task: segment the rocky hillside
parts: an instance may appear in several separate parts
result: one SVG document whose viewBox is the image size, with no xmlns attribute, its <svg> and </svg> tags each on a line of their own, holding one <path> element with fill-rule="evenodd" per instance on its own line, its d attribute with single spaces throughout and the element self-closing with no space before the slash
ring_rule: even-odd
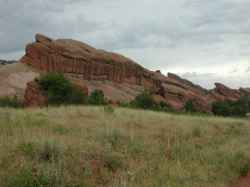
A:
<svg viewBox="0 0 250 187">
<path fill-rule="evenodd" d="M 65 74 L 71 80 L 89 89 L 89 93 L 95 89 L 99 89 L 103 90 L 107 98 L 114 102 L 127 101 L 131 100 L 144 89 L 150 90 L 157 102 L 163 101 L 166 102 L 176 109 L 181 111 L 187 101 L 192 100 L 197 108 L 202 111 L 209 112 L 211 111 L 211 103 L 218 100 L 237 100 L 242 96 L 250 94 L 248 89 L 244 89 L 236 90 L 219 83 L 215 84 L 215 89 L 211 90 L 207 90 L 195 84 L 176 75 L 170 73 L 166 76 L 159 71 L 155 72 L 146 69 L 138 64 L 134 61 L 121 55 L 94 48 L 84 43 L 69 39 L 59 39 L 55 40 L 37 33 L 35 38 L 35 42 L 27 45 L 25 54 L 20 61 L 24 64 L 28 65 L 41 72 L 60 72 Z"/>
</svg>

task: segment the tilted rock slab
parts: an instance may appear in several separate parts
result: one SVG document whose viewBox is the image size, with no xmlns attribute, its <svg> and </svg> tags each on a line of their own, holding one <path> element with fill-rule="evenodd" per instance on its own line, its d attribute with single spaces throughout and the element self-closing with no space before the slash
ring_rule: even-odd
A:
<svg viewBox="0 0 250 187">
<path fill-rule="evenodd" d="M 207 90 L 187 80 L 183 79 L 176 75 L 170 73 L 166 76 L 162 75 L 160 71 L 153 72 L 146 69 L 132 60 L 121 55 L 94 48 L 84 43 L 69 39 L 61 39 L 55 40 L 37 33 L 35 38 L 35 42 L 27 45 L 26 49 L 26 53 L 21 60 L 22 63 L 27 64 L 42 72 L 59 72 L 64 74 L 73 81 L 83 85 L 83 87 L 88 87 L 88 91 L 90 92 L 96 89 L 100 89 L 104 91 L 106 97 L 113 102 L 129 101 L 135 98 L 142 90 L 147 89 L 153 94 L 157 102 L 166 102 L 177 110 L 183 110 L 184 105 L 188 100 L 192 100 L 199 111 L 211 112 L 211 103 L 218 100 L 238 100 L 247 91 L 233 90 L 221 84 L 216 84 L 216 88 L 213 90 Z"/>
</svg>

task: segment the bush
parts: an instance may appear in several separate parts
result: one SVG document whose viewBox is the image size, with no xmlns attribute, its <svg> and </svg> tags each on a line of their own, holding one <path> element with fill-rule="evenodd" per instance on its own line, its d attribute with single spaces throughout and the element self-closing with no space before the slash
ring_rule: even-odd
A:
<svg viewBox="0 0 250 187">
<path fill-rule="evenodd" d="M 235 116 L 242 117 L 246 116 L 246 112 L 247 114 L 250 110 L 249 106 L 250 102 L 249 102 L 248 98 L 241 98 L 240 100 L 236 101 L 221 101 L 213 103 L 212 107 L 212 111 L 215 115 L 226 116 Z"/>
<path fill-rule="evenodd" d="M 152 96 L 149 92 L 143 91 L 145 92 L 143 92 L 135 98 L 135 100 L 131 103 L 132 105 L 133 106 L 137 108 L 148 109 L 153 109 L 155 107 L 155 103 Z"/>
<path fill-rule="evenodd" d="M 125 166 L 123 160 L 124 160 L 123 156 L 117 153 L 109 153 L 111 152 L 104 154 L 104 166 L 111 171 L 115 172 L 120 169 L 121 169 Z"/>
<path fill-rule="evenodd" d="M 157 111 L 170 112 L 174 112 L 174 110 L 168 103 L 161 101 L 160 103 L 156 103 L 152 96 L 149 92 L 145 91 L 142 92 L 142 93 L 137 96 L 134 100 L 129 103 L 124 102 L 120 104 L 120 106 L 125 107 L 132 107 L 136 108 L 147 109 Z"/>
<path fill-rule="evenodd" d="M 13 96 L 15 97 L 6 97 L 0 98 L 0 107 L 7 107 L 18 108 L 23 107 L 23 106 L 22 102 L 18 100 L 17 96 Z"/>
<path fill-rule="evenodd" d="M 104 108 L 104 112 L 108 114 L 113 114 L 115 110 L 114 109 L 111 105 L 105 105 Z"/>
<path fill-rule="evenodd" d="M 56 162 L 54 161 L 60 161 L 58 160 L 62 157 L 63 153 L 63 150 L 61 146 L 54 142 L 47 141 L 49 142 L 45 142 L 40 148 L 39 151 L 39 155 L 38 155 L 40 159 L 40 160 L 45 161 L 52 162 L 52 161 Z"/>
<path fill-rule="evenodd" d="M 10 176 L 6 178 L 6 185 L 4 186 L 11 187 L 55 187 L 68 186 L 65 184 L 64 186 L 65 181 L 64 183 L 63 170 L 61 169 L 55 168 L 51 166 L 44 167 L 40 168 L 35 168 L 35 166 L 32 166 L 28 165 L 21 169 L 20 170 L 19 172 L 14 175 L 10 175 Z"/>
<path fill-rule="evenodd" d="M 155 110 L 160 111 L 171 112 L 175 112 L 175 110 L 167 103 L 162 101 L 158 104 L 155 104 Z"/>
<path fill-rule="evenodd" d="M 42 76 L 38 81 L 42 88 L 45 92 L 48 97 L 48 100 L 49 104 L 57 104 L 55 105 L 64 104 L 82 104 L 86 103 L 86 97 L 84 93 L 78 88 L 73 85 L 70 81 L 65 78 L 63 74 L 55 73 L 49 73 L 47 74 Z"/>
<path fill-rule="evenodd" d="M 102 105 L 107 104 L 106 100 L 105 99 L 104 94 L 102 90 L 94 90 L 91 94 L 88 99 L 88 103 L 94 105 Z"/>
<path fill-rule="evenodd" d="M 186 102 L 184 108 L 186 113 L 187 112 L 191 112 L 189 113 L 198 112 L 195 107 L 194 102 L 191 100 L 190 100 Z"/>
</svg>

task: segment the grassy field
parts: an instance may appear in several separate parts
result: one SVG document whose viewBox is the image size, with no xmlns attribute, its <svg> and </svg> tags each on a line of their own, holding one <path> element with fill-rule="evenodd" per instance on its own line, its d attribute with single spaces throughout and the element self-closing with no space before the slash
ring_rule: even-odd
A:
<svg viewBox="0 0 250 187">
<path fill-rule="evenodd" d="M 119 187 L 227 187 L 240 176 L 245 175 L 250 169 L 250 122 L 243 119 L 236 119 L 177 115 L 162 113 L 117 108 L 113 111 L 110 107 L 61 107 L 59 108 L 29 109 L 0 109 L 0 187 L 91 187 L 96 186 Z"/>
</svg>

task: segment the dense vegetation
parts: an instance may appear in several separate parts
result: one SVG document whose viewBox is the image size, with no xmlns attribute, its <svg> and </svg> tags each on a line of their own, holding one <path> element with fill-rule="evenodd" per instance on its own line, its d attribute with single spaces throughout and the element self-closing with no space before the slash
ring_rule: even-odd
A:
<svg viewBox="0 0 250 187">
<path fill-rule="evenodd" d="M 222 101 L 216 102 L 212 104 L 212 111 L 214 115 L 222 116 L 227 117 L 245 117 L 247 113 L 250 113 L 250 98 L 248 97 L 243 97 L 238 101 Z M 150 110 L 161 111 L 172 112 L 176 112 L 171 106 L 164 102 L 156 103 L 153 98 L 150 92 L 144 91 L 135 98 L 135 100 L 130 103 L 129 102 L 126 106 L 134 108 L 148 109 Z M 184 108 L 184 112 L 187 113 L 197 114 L 201 114 L 201 111 L 197 110 L 194 101 L 190 100 L 185 103 Z"/>
<path fill-rule="evenodd" d="M 174 111 L 174 109 L 169 105 L 165 102 L 161 102 L 159 103 L 155 102 L 151 93 L 147 91 L 143 91 L 142 93 L 137 96 L 134 100 L 129 103 L 125 104 L 125 106 L 132 108 L 138 108 L 146 110 L 162 111 L 169 112 Z M 123 103 L 122 106 L 124 105 Z"/>
<path fill-rule="evenodd" d="M 243 97 L 238 101 L 222 101 L 213 103 L 212 110 L 215 115 L 228 116 L 237 116 L 242 117 L 246 116 L 247 113 L 250 112 L 250 98 L 248 97 Z"/>
<path fill-rule="evenodd" d="M 187 112 L 192 113 L 199 112 L 195 107 L 194 102 L 191 100 L 190 100 L 186 102 L 184 108 L 186 113 Z"/>
<path fill-rule="evenodd" d="M 4 97 L 0 98 L 0 107 L 8 107 L 15 108 L 19 108 L 23 107 L 23 105 L 21 101 L 15 96 L 13 97 Z"/>
<path fill-rule="evenodd" d="M 72 82 L 65 78 L 63 74 L 57 73 L 49 73 L 44 75 L 43 75 L 38 79 L 38 83 L 39 83 L 44 93 L 48 98 L 49 105 L 67 105 L 78 104 L 101 105 L 105 105 L 109 103 L 105 97 L 103 91 L 99 90 L 94 90 L 89 96 L 84 94 L 82 90 L 73 84 Z M 214 115 L 222 116 L 245 117 L 250 111 L 250 97 L 243 97 L 238 101 L 222 101 L 216 102 L 212 104 L 212 111 Z M 168 103 L 164 102 L 156 103 L 151 93 L 147 91 L 144 91 L 136 97 L 133 101 L 126 103 L 120 103 L 120 106 L 132 108 L 138 108 L 146 110 L 162 111 L 169 112 L 176 112 Z M 0 99 L 0 107 L 22 107 L 22 103 L 15 97 L 5 97 Z M 195 105 L 194 101 L 190 100 L 184 104 L 183 112 L 195 114 L 200 112 Z"/>
<path fill-rule="evenodd" d="M 48 99 L 49 105 L 59 105 L 78 104 L 82 104 L 99 105 L 103 105 L 107 104 L 103 91 L 99 90 L 94 90 L 90 95 L 90 96 L 85 95 L 82 90 L 72 84 L 69 80 L 65 78 L 63 74 L 55 73 L 49 73 L 40 77 L 38 81 L 44 92 L 47 95 Z"/>
<path fill-rule="evenodd" d="M 55 73 L 49 73 L 40 77 L 38 81 L 40 85 L 45 93 L 47 95 L 49 104 L 53 104 L 57 105 L 62 104 L 85 104 L 87 99 L 85 94 L 78 88 L 74 86 L 71 82 L 64 77 L 63 74 Z"/>
<path fill-rule="evenodd" d="M 103 105 L 107 104 L 107 102 L 105 98 L 104 94 L 102 90 L 94 90 L 90 95 L 88 98 L 88 103 L 92 105 Z"/>
<path fill-rule="evenodd" d="M 166 113 L 119 108 L 112 109 L 107 106 L 103 107 L 92 107 L 69 106 L 65 107 L 50 107 L 43 109 L 0 109 L 0 187 L 118 187 L 122 186 L 137 187 L 163 187 L 167 186 L 176 187 L 226 187 L 240 176 L 244 176 L 248 173 L 250 166 L 249 140 L 250 132 L 249 121 L 242 119 L 237 119 L 213 117 L 202 117 L 170 114 Z"/>
</svg>

